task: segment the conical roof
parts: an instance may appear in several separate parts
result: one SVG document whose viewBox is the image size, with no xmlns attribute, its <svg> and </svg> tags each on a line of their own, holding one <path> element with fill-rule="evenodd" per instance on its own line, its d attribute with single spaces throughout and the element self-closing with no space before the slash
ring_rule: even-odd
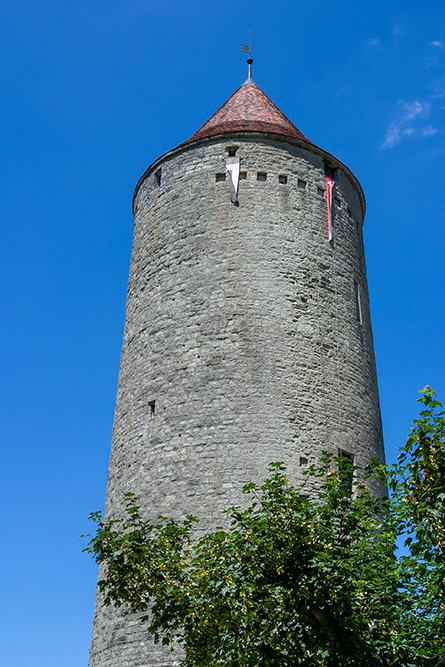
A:
<svg viewBox="0 0 445 667">
<path fill-rule="evenodd" d="M 264 132 L 277 134 L 295 138 L 311 143 L 297 128 L 278 108 L 256 84 L 250 78 L 236 90 L 233 94 L 190 139 L 186 143 L 208 137 L 225 133 L 242 132 Z"/>
</svg>

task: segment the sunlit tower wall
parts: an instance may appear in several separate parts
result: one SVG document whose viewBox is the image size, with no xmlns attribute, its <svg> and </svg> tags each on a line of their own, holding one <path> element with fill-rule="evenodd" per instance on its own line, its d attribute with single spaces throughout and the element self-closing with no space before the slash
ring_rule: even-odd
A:
<svg viewBox="0 0 445 667">
<path fill-rule="evenodd" d="M 320 459 L 321 452 L 344 453 L 362 467 L 375 455 L 383 461 L 383 444 L 362 233 L 366 201 L 359 183 L 344 164 L 308 140 L 249 78 L 191 139 L 157 159 L 138 181 L 133 202 L 135 225 L 107 491 L 106 517 L 121 516 L 124 492 L 136 492 L 147 517 L 197 515 L 204 530 L 223 523 L 222 509 L 242 501 L 242 485 L 265 478 L 270 461 L 284 461 L 291 479 L 298 481 L 306 467 Z M 149 667 L 175 665 L 175 657 L 153 645 L 139 619 L 104 607 L 98 595 L 94 622 L 90 667 Z M 331 240 L 329 236 L 326 174 L 333 180 Z M 238 193 L 231 196 L 229 163 L 239 163 Z"/>
</svg>

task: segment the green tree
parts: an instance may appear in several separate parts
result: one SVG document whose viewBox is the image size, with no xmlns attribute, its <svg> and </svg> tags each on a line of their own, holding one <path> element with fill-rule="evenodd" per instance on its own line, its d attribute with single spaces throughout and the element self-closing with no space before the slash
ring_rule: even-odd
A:
<svg viewBox="0 0 445 667">
<path fill-rule="evenodd" d="M 445 660 L 444 567 L 445 485 L 445 419 L 433 391 L 427 386 L 419 400 L 425 405 L 395 465 L 385 469 L 374 462 L 364 471 L 353 468 L 347 458 L 334 462 L 329 456 L 308 471 L 308 477 L 318 477 L 319 493 L 308 498 L 304 493 L 305 483 L 295 487 L 288 482 L 283 464 L 270 464 L 270 475 L 262 485 L 250 484 L 243 489 L 251 500 L 246 509 L 236 507 L 226 510 L 231 522 L 229 530 L 218 529 L 195 540 L 197 520 L 191 516 L 180 522 L 160 517 L 156 524 L 143 519 L 135 496 L 127 493 L 125 519 L 104 522 L 99 513 L 91 515 L 98 528 L 87 549 L 105 569 L 99 585 L 104 594 L 104 603 L 124 607 L 130 612 L 143 612 L 142 619 L 155 640 L 170 646 L 178 642 L 183 646 L 185 667 L 336 666 L 436 667 Z M 375 498 L 368 485 L 373 474 L 388 481 L 392 498 Z M 354 494 L 349 495 L 349 478 L 354 473 Z M 401 554 L 396 547 L 401 538 L 405 545 Z"/>
</svg>

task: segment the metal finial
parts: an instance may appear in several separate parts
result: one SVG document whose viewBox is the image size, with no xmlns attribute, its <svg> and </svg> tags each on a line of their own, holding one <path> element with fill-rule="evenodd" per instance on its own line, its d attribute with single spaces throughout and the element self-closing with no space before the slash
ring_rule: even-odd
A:
<svg viewBox="0 0 445 667">
<path fill-rule="evenodd" d="M 251 66 L 253 62 L 252 58 L 250 58 L 247 60 L 248 68 L 248 79 L 251 79 Z"/>
</svg>

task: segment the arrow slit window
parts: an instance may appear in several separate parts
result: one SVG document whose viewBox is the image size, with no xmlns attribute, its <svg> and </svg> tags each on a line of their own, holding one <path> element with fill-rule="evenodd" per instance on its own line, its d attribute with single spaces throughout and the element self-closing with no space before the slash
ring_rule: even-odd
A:
<svg viewBox="0 0 445 667">
<path fill-rule="evenodd" d="M 354 294 L 355 298 L 356 314 L 357 319 L 360 324 L 362 324 L 362 312 L 361 303 L 360 288 L 358 283 L 355 279 L 354 282 Z"/>
</svg>

